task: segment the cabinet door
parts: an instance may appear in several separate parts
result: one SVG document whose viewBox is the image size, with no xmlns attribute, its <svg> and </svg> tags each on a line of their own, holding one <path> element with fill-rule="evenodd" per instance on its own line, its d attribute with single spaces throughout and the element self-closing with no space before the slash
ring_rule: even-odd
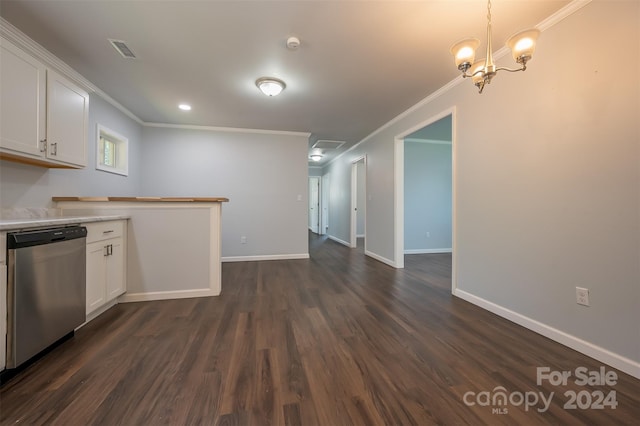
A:
<svg viewBox="0 0 640 426">
<path fill-rule="evenodd" d="M 121 237 L 103 242 L 110 247 L 109 251 L 110 255 L 106 257 L 107 262 L 106 273 L 106 283 L 107 301 L 112 300 L 125 292 L 125 279 L 124 256 L 123 241 Z"/>
<path fill-rule="evenodd" d="M 44 65 L 5 39 L 0 37 L 0 146 L 4 152 L 27 154 L 32 157 L 43 157 L 41 140 L 45 139 L 45 122 L 46 70 Z"/>
<path fill-rule="evenodd" d="M 88 105 L 89 101 L 88 94 L 67 79 L 53 71 L 48 70 L 47 75 L 47 155 L 49 159 L 83 167 L 87 165 L 86 153 L 86 149 L 88 125 Z"/>
<path fill-rule="evenodd" d="M 106 256 L 107 252 L 103 241 L 87 245 L 86 258 L 86 271 L 87 275 L 86 280 L 86 313 L 88 314 L 106 303 Z"/>
</svg>

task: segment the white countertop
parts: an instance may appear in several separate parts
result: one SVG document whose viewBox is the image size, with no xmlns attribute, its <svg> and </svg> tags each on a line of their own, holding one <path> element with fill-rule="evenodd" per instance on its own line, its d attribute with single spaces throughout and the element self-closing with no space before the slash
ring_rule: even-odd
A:
<svg viewBox="0 0 640 426">
<path fill-rule="evenodd" d="M 127 215 L 91 215 L 89 216 L 66 216 L 48 217 L 32 218 L 0 220 L 0 231 L 12 231 L 26 229 L 51 227 L 86 223 L 128 219 L 131 217 Z"/>
</svg>

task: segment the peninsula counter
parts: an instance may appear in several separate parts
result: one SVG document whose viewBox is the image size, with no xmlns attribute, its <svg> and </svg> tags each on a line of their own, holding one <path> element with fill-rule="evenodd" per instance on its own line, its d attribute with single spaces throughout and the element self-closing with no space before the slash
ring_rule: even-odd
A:
<svg viewBox="0 0 640 426">
<path fill-rule="evenodd" d="M 229 199 L 220 197 L 52 197 L 63 216 L 114 215 L 125 215 L 129 217 L 127 233 L 127 293 L 120 297 L 120 302 L 130 302 L 210 296 L 218 296 L 221 292 L 221 205 Z"/>
</svg>

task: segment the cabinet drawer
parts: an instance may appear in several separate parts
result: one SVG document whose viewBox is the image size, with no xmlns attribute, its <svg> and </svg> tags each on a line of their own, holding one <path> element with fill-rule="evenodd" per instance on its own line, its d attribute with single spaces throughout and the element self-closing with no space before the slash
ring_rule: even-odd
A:
<svg viewBox="0 0 640 426">
<path fill-rule="evenodd" d="M 88 231 L 87 240 L 87 244 L 94 242 L 122 236 L 124 232 L 124 221 L 111 221 L 107 222 L 89 223 L 85 225 Z"/>
</svg>

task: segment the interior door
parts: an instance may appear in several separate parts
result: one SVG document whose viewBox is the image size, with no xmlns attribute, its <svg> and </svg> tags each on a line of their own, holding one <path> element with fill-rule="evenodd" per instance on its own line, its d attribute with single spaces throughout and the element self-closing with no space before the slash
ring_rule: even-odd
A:
<svg viewBox="0 0 640 426">
<path fill-rule="evenodd" d="M 320 223 L 320 177 L 310 177 L 309 180 L 309 229 L 315 233 L 319 233 Z"/>
</svg>

